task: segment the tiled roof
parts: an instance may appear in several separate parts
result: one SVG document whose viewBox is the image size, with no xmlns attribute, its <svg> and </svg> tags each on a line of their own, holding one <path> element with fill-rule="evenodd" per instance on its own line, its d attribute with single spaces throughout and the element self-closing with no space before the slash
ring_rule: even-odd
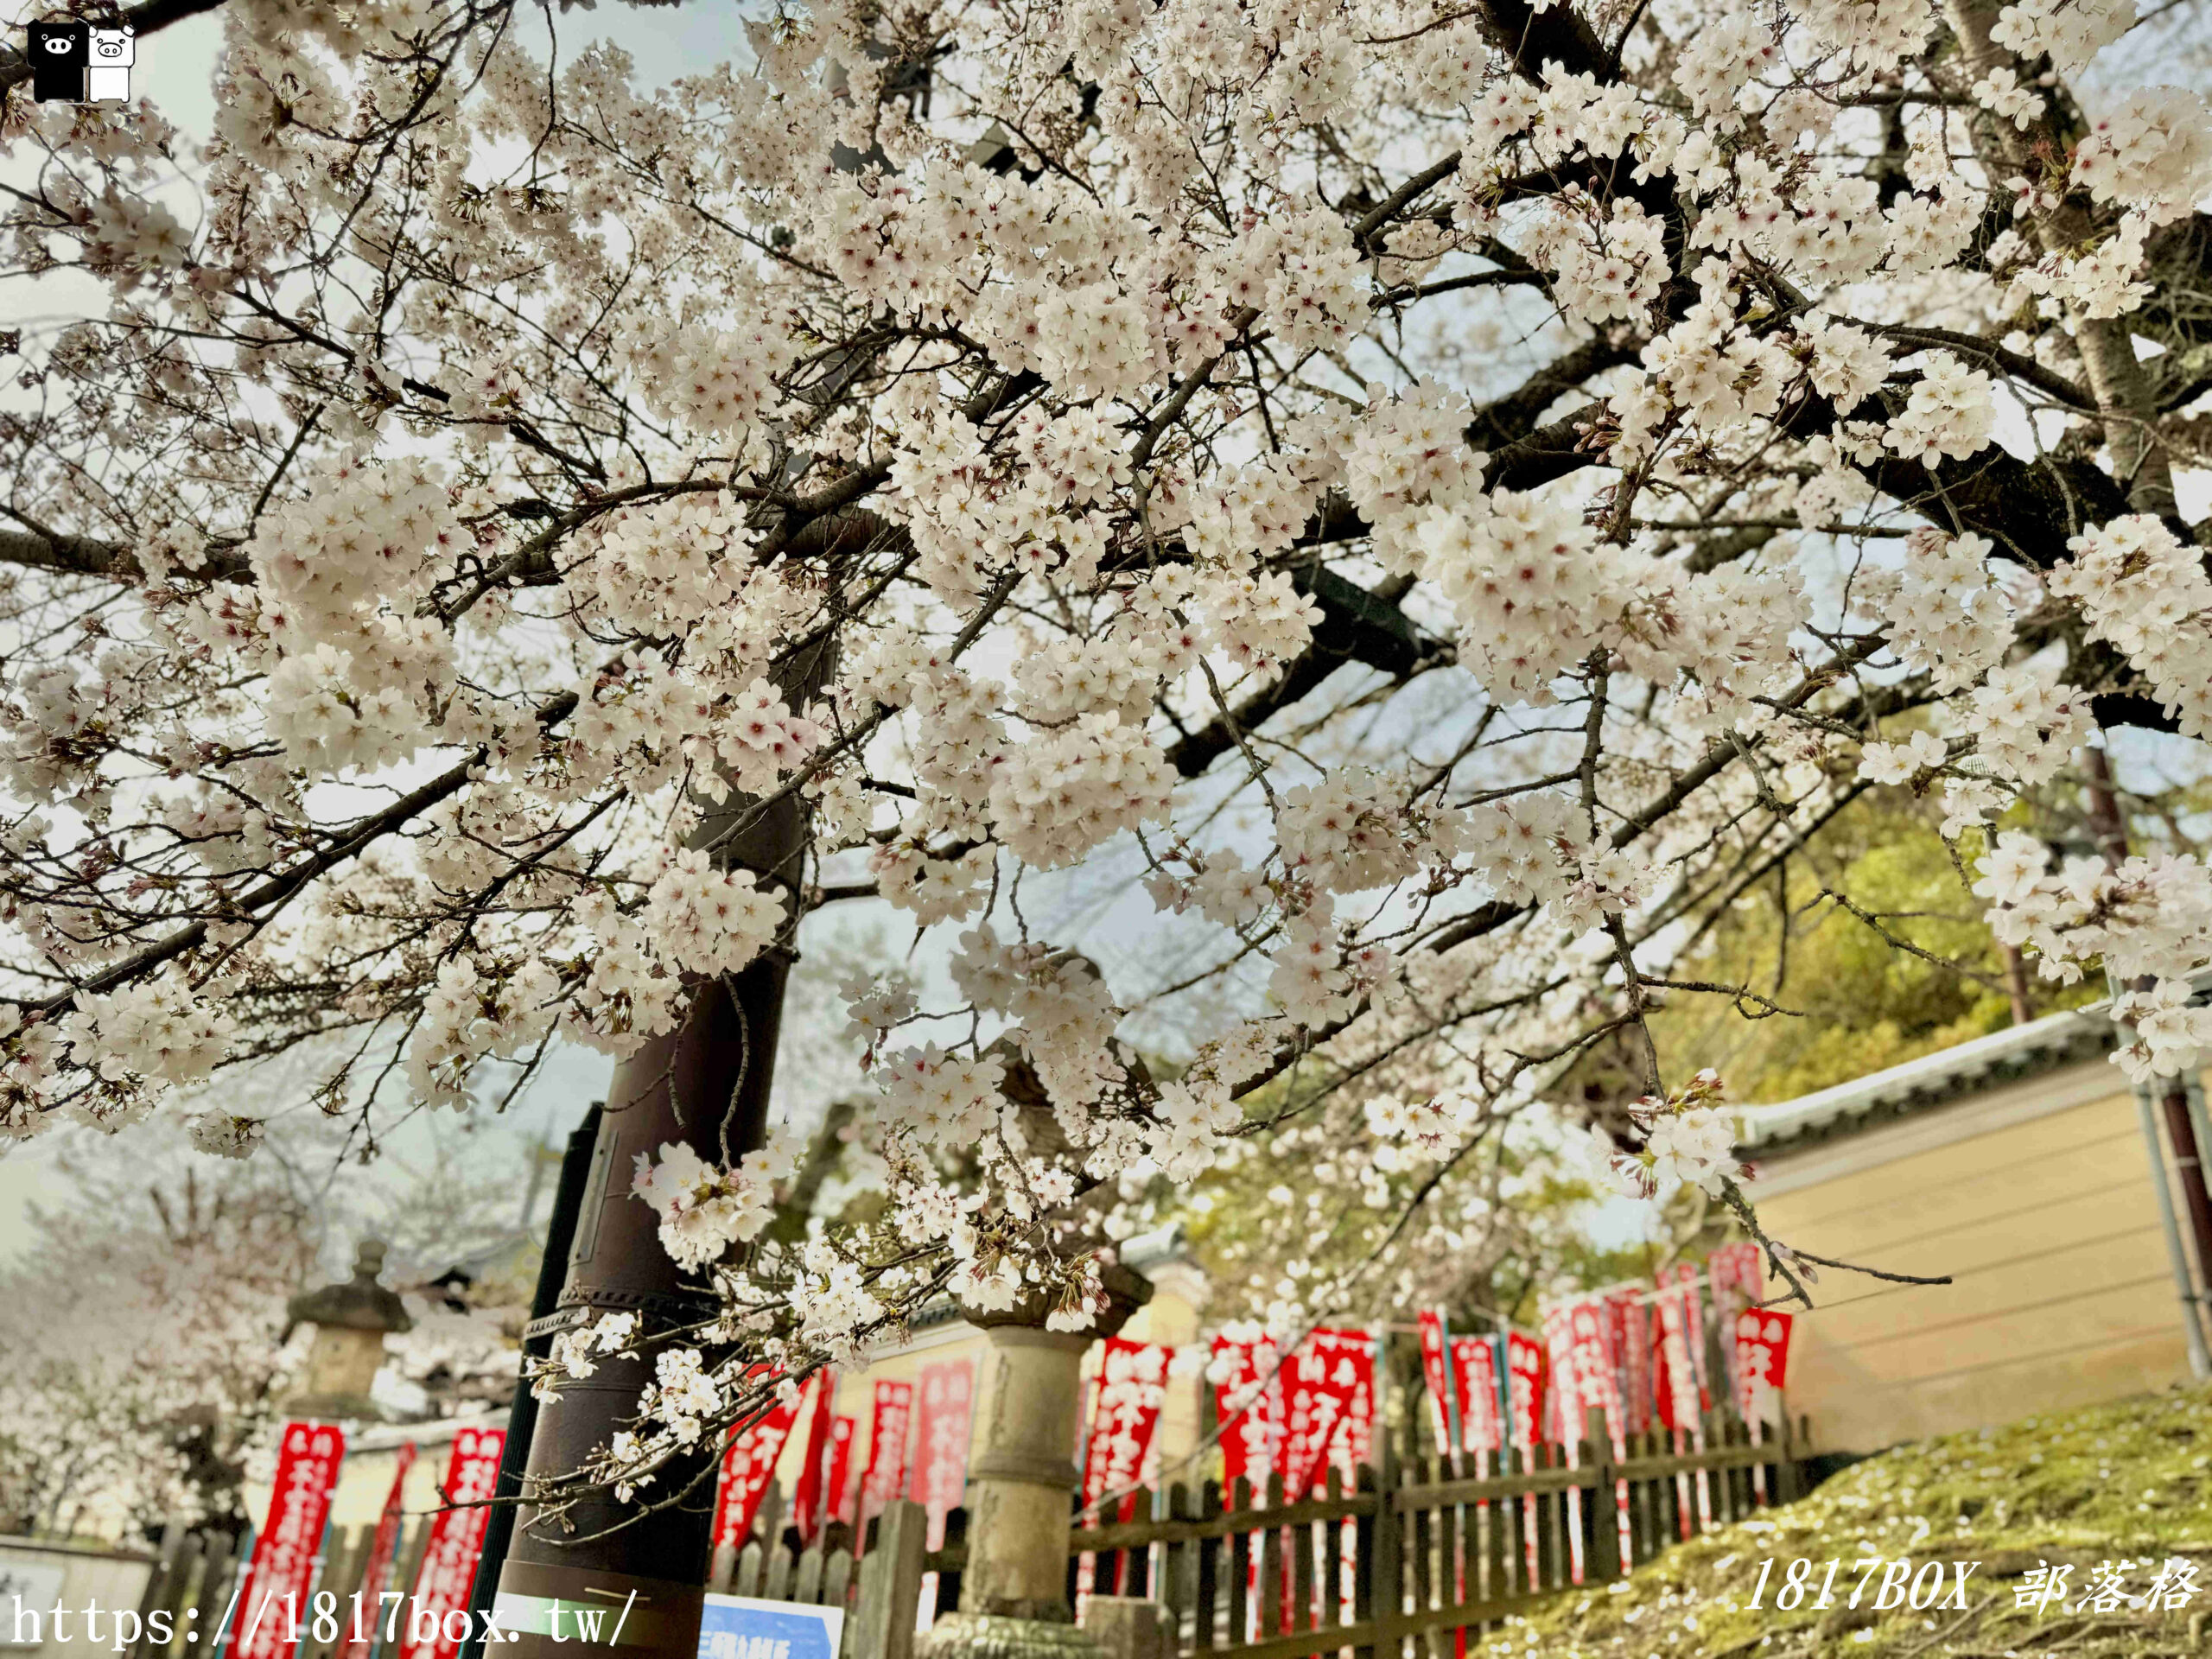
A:
<svg viewBox="0 0 2212 1659">
<path fill-rule="evenodd" d="M 1749 1157 L 1773 1157 L 1908 1116 L 1974 1091 L 2104 1055 L 2116 1046 L 2116 1031 L 2105 1002 L 2012 1027 L 1789 1102 L 1739 1108 L 1738 1154 Z"/>
</svg>

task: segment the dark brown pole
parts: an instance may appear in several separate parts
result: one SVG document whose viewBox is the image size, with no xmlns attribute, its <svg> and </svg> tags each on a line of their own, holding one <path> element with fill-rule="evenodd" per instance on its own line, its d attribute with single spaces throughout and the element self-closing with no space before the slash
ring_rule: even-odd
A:
<svg viewBox="0 0 2212 1659">
<path fill-rule="evenodd" d="M 550 1335 L 536 1329 L 539 1321 L 550 1321 L 567 1280 L 567 1271 L 590 1172 L 604 1102 L 594 1102 L 579 1128 L 568 1137 L 531 1309 L 531 1327 L 525 1331 L 520 1373 L 513 1394 L 495 1492 L 502 1498 L 519 1495 L 540 1406 L 527 1376 L 527 1359 L 543 1357 L 550 1349 Z M 456 1659 L 480 1659 L 483 1648 L 482 1619 L 490 1610 L 513 1534 L 516 1510 L 510 1504 L 495 1508 L 488 1519 L 469 1604 L 474 1616 L 472 1635 L 460 1645 Z"/>
<path fill-rule="evenodd" d="M 683 1274 L 661 1244 L 654 1211 L 632 1195 L 632 1173 L 639 1154 L 658 1160 L 663 1143 L 683 1143 L 718 1164 L 762 1146 L 790 954 L 779 949 L 764 953 L 739 973 L 696 985 L 687 1021 L 619 1064 L 611 1083 L 558 1310 L 579 1325 L 609 1313 L 635 1313 L 648 1332 L 694 1323 L 715 1307 L 702 1283 Z M 715 1444 L 664 1470 L 626 1505 L 608 1493 L 584 1499 L 557 1518 L 524 1506 L 499 1580 L 495 1622 L 518 1630 L 512 1659 L 577 1659 L 616 1646 L 626 1659 L 690 1659 L 696 1653 L 709 1554 Z M 607 1359 L 590 1379 L 568 1382 L 539 1416 L 526 1467 L 533 1483 L 571 1474 L 633 1418 L 650 1369 L 638 1359 Z M 766 807 L 740 796 L 709 808 L 693 846 L 715 845 L 718 864 L 755 872 L 762 887 L 796 899 L 804 849 L 804 812 L 796 793 Z M 803 669 L 783 677 L 794 703 L 809 696 L 827 679 L 826 645 Z"/>
<path fill-rule="evenodd" d="M 2190 1115 L 2185 1080 L 2177 1075 L 2156 1078 L 2151 1087 L 2164 1125 L 2177 1184 L 2180 1187 L 2196 1262 L 2198 1307 L 2204 1308 L 2206 1287 L 2212 1280 L 2212 1193 L 2208 1192 L 2200 1150 Z M 2107 865 L 2115 867 L 2127 856 L 2126 832 L 2106 754 L 2100 747 L 2083 750 L 2090 831 Z M 2148 980 L 2139 982 L 2135 988 L 2148 988 Z"/>
</svg>

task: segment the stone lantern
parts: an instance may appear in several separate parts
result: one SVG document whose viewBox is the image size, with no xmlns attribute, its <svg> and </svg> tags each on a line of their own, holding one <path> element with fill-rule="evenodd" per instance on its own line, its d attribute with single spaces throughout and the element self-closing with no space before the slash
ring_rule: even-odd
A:
<svg viewBox="0 0 2212 1659">
<path fill-rule="evenodd" d="M 1074 1334 L 1046 1329 L 1046 1307 L 1036 1294 L 1007 1312 L 965 1314 L 989 1339 L 988 1407 L 976 1425 L 977 1447 L 967 1477 L 968 1554 L 957 1611 L 941 1618 L 921 1643 L 925 1659 L 1098 1659 L 1103 1649 L 1096 1639 L 1074 1625 L 1065 1592 L 1073 1495 L 1081 1481 L 1071 1459 L 1077 1436 L 1082 1357 L 1092 1342 L 1115 1333 L 1152 1294 L 1149 1282 L 1116 1262 L 1102 1274 L 1110 1306 L 1090 1330 Z"/>
<path fill-rule="evenodd" d="M 385 1360 L 385 1337 L 410 1330 L 412 1322 L 397 1293 L 378 1281 L 387 1246 L 378 1239 L 359 1240 L 352 1278 L 296 1294 L 288 1301 L 286 1338 L 300 1325 L 313 1325 L 315 1333 L 299 1392 L 286 1402 L 287 1410 L 298 1416 L 330 1421 L 374 1419 L 383 1414 L 369 1396 L 372 1382 Z"/>
<path fill-rule="evenodd" d="M 1079 1436 L 1081 1359 L 1092 1343 L 1114 1335 L 1154 1294 L 1150 1281 L 1110 1257 L 1102 1265 L 1101 1285 L 1109 1303 L 1086 1331 L 1068 1333 L 1047 1329 L 1048 1307 L 1042 1294 L 1032 1288 L 1012 1308 L 988 1313 L 963 1310 L 963 1318 L 985 1332 L 989 1345 L 966 1489 L 967 1553 L 957 1611 L 940 1618 L 921 1640 L 921 1659 L 1103 1659 L 1099 1639 L 1076 1626 L 1067 1597 L 1069 1542 L 1080 1474 L 1073 1461 Z M 987 1052 L 1001 1061 L 1001 1096 L 1020 1113 L 1024 1140 L 1033 1154 L 1049 1159 L 1071 1151 L 1046 1090 L 1016 1038 L 1008 1033 Z M 1062 952 L 1049 960 L 1054 967 L 1098 977 L 1096 964 L 1073 952 Z M 1141 1076 L 1141 1060 L 1131 1056 L 1132 1071 Z"/>
</svg>

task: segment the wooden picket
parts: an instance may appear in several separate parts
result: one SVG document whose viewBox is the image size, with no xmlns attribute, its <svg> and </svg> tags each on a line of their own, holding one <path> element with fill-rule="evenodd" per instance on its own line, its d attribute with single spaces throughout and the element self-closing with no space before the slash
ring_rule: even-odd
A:
<svg viewBox="0 0 2212 1659">
<path fill-rule="evenodd" d="M 228 1533 L 187 1531 L 173 1527 L 165 1530 L 139 1606 L 141 1637 L 126 1651 L 123 1659 L 221 1659 L 240 1619 L 251 1617 L 249 1609 L 231 1605 L 251 1549 L 238 1550 Z M 338 1659 L 353 1632 L 353 1595 L 362 1588 L 374 1537 L 374 1525 L 329 1529 L 314 1568 L 302 1616 L 302 1632 L 295 1659 Z M 384 1588 L 392 1590 L 413 1586 L 428 1546 L 434 1517 L 423 1516 L 403 1527 Z M 320 1638 L 312 1628 L 315 1600 L 326 1592 L 334 1599 L 337 1630 L 332 1637 Z M 378 1609 L 363 1603 L 363 1627 L 380 1635 L 391 1611 L 389 1601 Z M 157 1611 L 166 1614 L 173 1638 L 164 1644 L 151 1637 L 151 1616 Z M 386 1656 L 397 1649 L 393 1642 L 384 1645 Z"/>
<path fill-rule="evenodd" d="M 713 1592 L 844 1609 L 846 1615 L 841 1653 L 855 1659 L 911 1659 L 924 1571 L 940 1571 L 939 1605 L 951 1609 L 941 1555 L 925 1551 L 926 1512 L 907 1502 L 894 1503 L 858 1534 L 844 1522 L 830 1522 L 813 1544 L 801 1548 L 796 1529 L 782 1525 L 786 1503 L 779 1488 L 767 1491 L 742 1550 L 724 1545 L 715 1552 L 707 1587 Z M 954 1510 L 947 1543 L 964 1535 L 964 1511 Z M 957 1560 L 965 1560 L 962 1548 L 950 1572 L 950 1593 L 958 1594 Z M 893 1605 L 904 1605 L 904 1618 L 893 1616 Z"/>
<path fill-rule="evenodd" d="M 241 1566 L 231 1535 L 219 1532 L 188 1532 L 172 1526 L 165 1530 L 139 1606 L 141 1636 L 127 1649 L 125 1659 L 215 1659 L 221 1623 Z M 151 1633 L 153 1615 L 164 1614 L 173 1636 L 168 1643 L 155 1643 Z"/>
<path fill-rule="evenodd" d="M 854 1616 L 848 1620 L 842 1653 L 845 1659 L 912 1659 L 925 1556 L 927 1512 L 919 1503 L 894 1499 L 869 1525 L 871 1536 L 861 1560 L 859 1590 Z"/>
</svg>

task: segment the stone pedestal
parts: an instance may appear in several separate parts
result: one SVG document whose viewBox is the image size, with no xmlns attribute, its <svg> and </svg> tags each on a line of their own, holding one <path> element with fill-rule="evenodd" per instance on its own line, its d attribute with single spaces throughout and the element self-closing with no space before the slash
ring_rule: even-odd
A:
<svg viewBox="0 0 2212 1659">
<path fill-rule="evenodd" d="M 1066 1591 L 1073 1497 L 1081 1479 L 1073 1460 L 1079 1427 L 1081 1360 L 1090 1343 L 1114 1333 L 1151 1294 L 1148 1283 L 1117 1266 L 1104 1275 L 1114 1305 L 1089 1332 L 1066 1333 L 1045 1330 L 1041 1306 L 974 1318 L 988 1335 L 987 1408 L 980 1422 L 967 1482 L 968 1551 L 958 1611 L 939 1619 L 920 1644 L 925 1659 L 1104 1659 L 1097 1640 L 1075 1627 Z"/>
<path fill-rule="evenodd" d="M 1065 1592 L 1071 1496 L 1080 1479 L 1070 1456 L 1079 1433 L 1079 1368 L 1090 1336 L 1006 1325 L 988 1331 L 989 1409 L 968 1476 L 969 1560 L 962 1580 L 962 1612 L 1066 1623 L 1071 1618 Z"/>
<path fill-rule="evenodd" d="M 1102 1645 L 1091 1635 L 1071 1624 L 956 1611 L 941 1617 L 920 1641 L 919 1651 L 925 1659 L 1109 1659 Z"/>
</svg>

